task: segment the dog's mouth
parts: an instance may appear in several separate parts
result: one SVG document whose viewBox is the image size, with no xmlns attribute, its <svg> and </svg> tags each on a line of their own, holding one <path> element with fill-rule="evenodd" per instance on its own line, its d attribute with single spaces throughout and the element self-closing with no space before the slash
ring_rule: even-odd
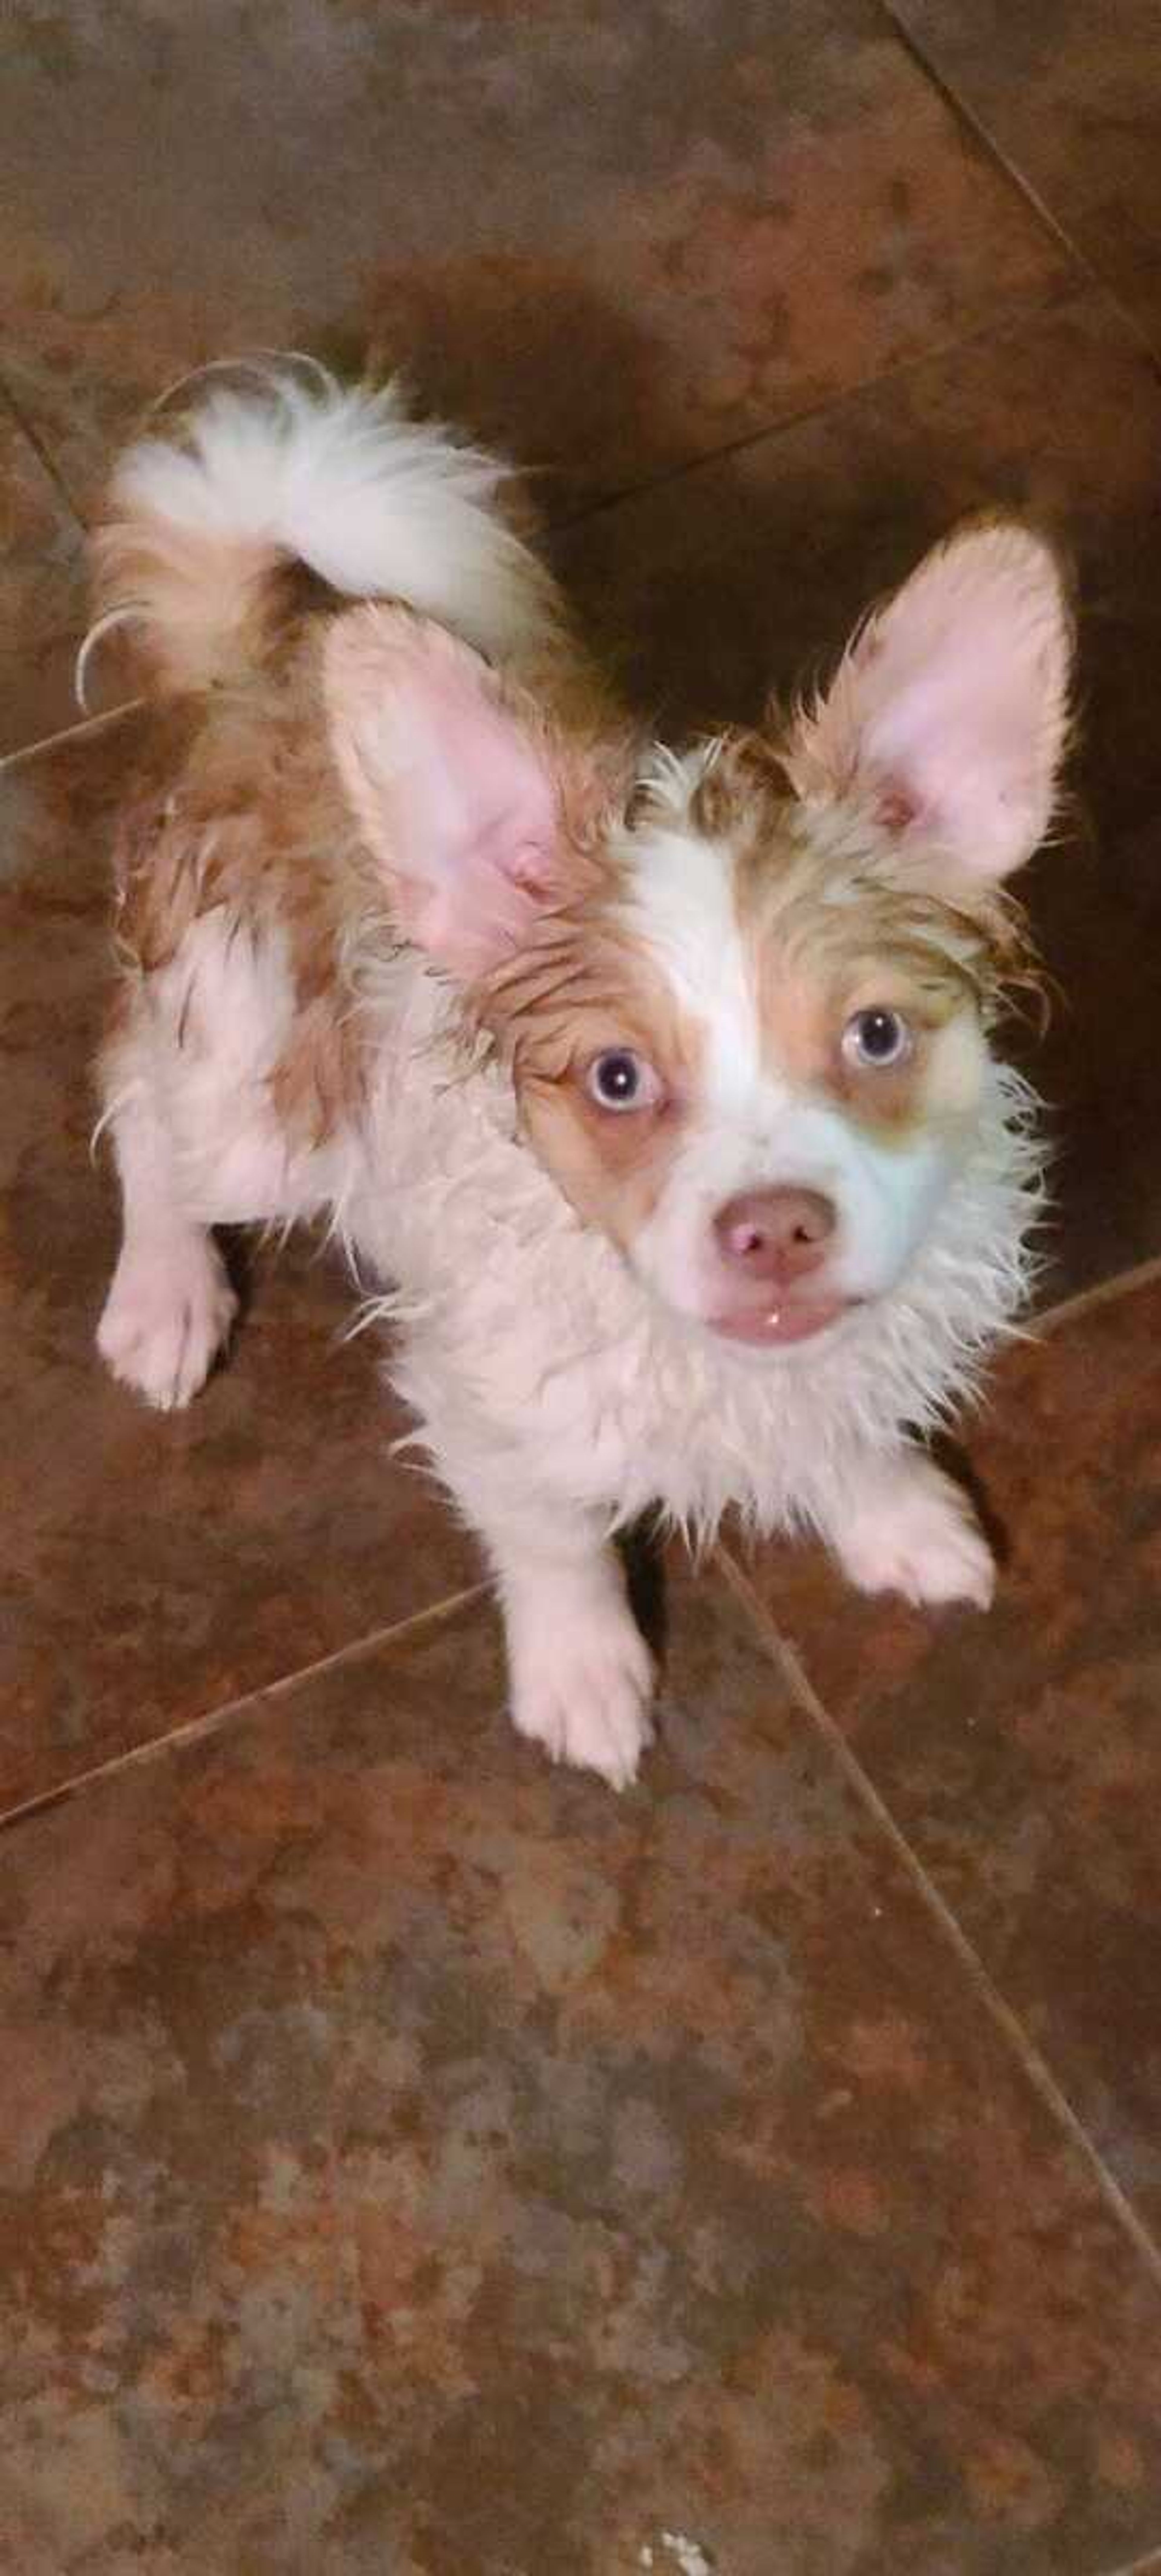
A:
<svg viewBox="0 0 1161 2576">
<path fill-rule="evenodd" d="M 830 1330 L 860 1302 L 849 1297 L 797 1298 L 788 1295 L 759 1309 L 749 1308 L 722 1312 L 709 1318 L 710 1328 L 720 1337 L 752 1347 L 781 1348 L 812 1339 Z"/>
</svg>

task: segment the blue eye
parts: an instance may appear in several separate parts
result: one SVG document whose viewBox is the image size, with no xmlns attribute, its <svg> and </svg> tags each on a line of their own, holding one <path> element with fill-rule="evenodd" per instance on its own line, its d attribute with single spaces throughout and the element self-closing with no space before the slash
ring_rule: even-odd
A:
<svg viewBox="0 0 1161 2576">
<path fill-rule="evenodd" d="M 842 1037 L 842 1052 L 849 1062 L 866 1069 L 885 1070 L 897 1066 L 909 1057 L 913 1042 L 910 1028 L 899 1012 L 889 1007 L 874 1006 L 856 1013 L 847 1024 Z"/>
<path fill-rule="evenodd" d="M 601 1108 L 613 1112 L 626 1112 L 656 1105 L 660 1092 L 659 1080 L 645 1060 L 629 1049 L 614 1049 L 599 1055 L 589 1066 L 585 1080 L 590 1098 Z"/>
</svg>

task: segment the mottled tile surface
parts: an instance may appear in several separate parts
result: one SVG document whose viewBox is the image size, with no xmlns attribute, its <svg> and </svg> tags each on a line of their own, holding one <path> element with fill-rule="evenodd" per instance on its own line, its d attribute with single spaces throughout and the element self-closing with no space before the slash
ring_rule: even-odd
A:
<svg viewBox="0 0 1161 2576">
<path fill-rule="evenodd" d="M 13 383 L 81 494 L 131 415 L 175 374 L 227 350 L 287 343 L 360 356 L 370 345 L 413 370 L 429 398 L 549 469 L 547 500 L 558 509 L 762 426 L 1052 291 L 1063 265 L 1044 229 L 970 142 L 870 0 L 795 0 L 772 20 L 764 0 L 734 0 L 729 8 L 556 0 L 531 12 L 437 0 L 292 0 L 246 9 L 136 0 L 112 13 L 16 1 L 9 13 L 0 138 L 6 181 L 6 286 Z"/>
<path fill-rule="evenodd" d="M 1065 846 L 1042 855 L 1024 884 L 1041 947 L 1064 996 L 1045 1045 L 1019 1045 L 1026 1068 L 1058 1110 L 1060 1223 L 1052 1294 L 1161 1250 L 1161 1170 L 1155 1149 L 1161 1099 L 1153 965 L 1161 940 L 1161 384 L 1100 297 L 1083 293 L 1032 329 L 1017 326 L 911 371 L 904 382 L 868 390 L 814 420 L 700 468 L 633 502 L 593 516 L 556 547 L 564 573 L 640 699 L 660 707 L 669 729 L 757 715 L 771 686 L 786 696 L 823 668 L 869 601 L 904 577 L 921 551 L 967 511 L 995 504 L 1029 509 L 1065 546 L 1077 567 L 1080 749 L 1071 776 L 1080 803 Z"/>
<path fill-rule="evenodd" d="M 76 647 L 81 576 L 79 523 L 0 391 L 0 754 L 71 722 L 76 712 L 71 683 Z"/>
<path fill-rule="evenodd" d="M 909 31 L 918 47 L 1146 333 L 1161 349 L 1161 32 L 1155 0 L 1121 0 L 1095 8 L 1089 0 L 1024 0 L 1015 8 L 1000 0 L 892 0 L 892 15 Z"/>
<path fill-rule="evenodd" d="M 302 1252 L 261 1260 L 234 1358 L 184 1416 L 157 1416 L 105 1376 L 92 1342 L 116 1243 L 116 1187 L 107 1156 L 90 1157 L 94 1107 L 88 1077 L 111 961 L 106 859 L 109 809 L 130 757 L 129 731 L 121 727 L 0 772 L 0 1281 L 0 1518 L 4 1531 L 0 1587 L 0 1801 L 21 1799 L 425 1604 L 476 1576 L 475 1558 L 426 1480 L 388 1452 L 403 1420 L 377 1384 L 373 1338 L 341 1342 L 353 1302 L 337 1264 Z"/>
<path fill-rule="evenodd" d="M 1123 2576 L 1161 2565 L 1161 2273 L 1141 2226 L 1161 2229 L 1160 1808 L 1161 1283 L 1088 1309 L 1006 1363 L 972 1449 L 1013 1558 L 989 1620 L 859 1603 L 809 1549 L 764 1551 L 749 1606 L 673 1568 L 666 1731 L 632 1794 L 552 1771 L 511 1733 L 491 1612 L 447 1602 L 478 1570 L 437 1497 L 387 1450 L 399 1426 L 366 1341 L 342 1345 L 346 1286 L 311 1250 L 261 1260 L 234 1359 L 185 1418 L 156 1419 L 103 1378 L 91 1342 L 116 1235 L 109 1166 L 90 1161 L 88 1063 L 108 976 L 104 842 L 134 725 L 0 771 L 0 1808 L 81 1781 L 0 1838 L 0 2558 L 18 2576 L 671 2576 L 683 2534 L 719 2576 Z M 116 443 L 165 383 L 206 359 L 273 343 L 409 366 L 424 396 L 536 464 L 566 577 L 665 726 L 750 714 L 833 652 L 853 618 L 965 509 L 1029 505 L 1077 556 L 1082 664 L 1079 822 L 1032 877 L 1034 918 L 1068 1001 L 1032 1068 L 1061 1113 L 1059 1290 L 1161 1250 L 1155 969 L 1161 943 L 1161 391 L 1142 342 L 1161 348 L 1161 43 L 1153 1 L 999 9 L 994 0 L 545 2 L 120 0 L 107 10 L 15 0 L 0 37 L 6 336 L 0 418 L 4 688 L 0 751 L 63 722 L 81 605 L 77 533 Z M 1081 2153 L 1052 2081 L 1091 2135 Z"/>
<path fill-rule="evenodd" d="M 713 1583 L 674 1603 L 670 1730 L 641 1787 L 618 1802 L 598 1784 L 554 1772 L 497 1715 L 503 1683 L 490 1622 L 482 1612 L 349 1662 L 219 1736 L 107 1781 L 11 1832 L 0 1887 L 3 1970 L 3 2494 L 21 2576 L 175 2576 L 220 2569 L 264 2576 L 634 2576 L 667 2529 L 696 2539 L 721 2575 L 1092 2576 L 1135 2555 L 1161 2528 L 1161 2294 L 989 2020 L 919 1897 Z"/>
<path fill-rule="evenodd" d="M 992 1613 L 925 1615 L 891 1602 L 858 1603 L 820 1553 L 770 1549 L 757 1572 L 770 1612 L 798 1649 L 807 1673 L 1130 2193 L 1161 2228 L 1161 1728 L 1161 1280 L 1064 1319 L 1040 1346 L 1013 1353 L 999 1372 L 988 1416 L 967 1441 L 971 1461 L 1009 1555 Z"/>
</svg>

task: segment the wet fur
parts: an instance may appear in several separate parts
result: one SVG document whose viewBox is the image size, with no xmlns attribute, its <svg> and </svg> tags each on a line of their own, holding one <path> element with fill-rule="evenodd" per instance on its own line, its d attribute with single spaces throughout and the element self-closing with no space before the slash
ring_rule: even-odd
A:
<svg viewBox="0 0 1161 2576">
<path fill-rule="evenodd" d="M 984 1358 L 1022 1306 L 1042 1183 L 1031 1096 L 983 1047 L 1009 987 L 1030 972 L 1020 920 L 1000 886 L 908 865 L 895 789 L 831 778 L 830 716 L 722 738 L 677 759 L 640 743 L 578 648 L 550 580 L 508 523 L 500 468 L 434 431 L 415 431 L 394 395 L 322 397 L 289 374 L 244 394 L 222 391 L 122 464 L 97 549 L 97 617 L 131 626 L 147 687 L 162 701 L 153 777 L 127 795 L 116 855 L 121 985 L 99 1072 L 126 1200 L 126 1241 L 100 1337 L 114 1370 L 159 1404 L 188 1400 L 230 1330 L 231 1300 L 208 1230 L 216 1223 L 321 1220 L 340 1236 L 394 1338 L 389 1365 L 441 1477 L 488 1549 L 507 1616 L 516 1723 L 551 1749 L 625 1782 L 647 1736 L 651 1677 L 606 1542 L 649 1507 L 703 1541 L 733 1505 L 754 1529 L 810 1527 L 834 1544 L 857 1581 L 983 1601 L 991 1586 L 987 1550 L 965 1507 L 908 1445 L 975 1391 Z M 891 1142 L 938 1124 L 941 1095 L 920 1057 L 894 1097 L 861 1098 L 836 1048 L 851 994 L 901 978 L 936 1050 L 952 1023 L 977 1032 L 968 1105 L 949 1104 L 955 1172 L 901 1277 L 829 1334 L 759 1363 L 672 1307 L 634 1267 L 635 1249 L 680 1172 L 701 1079 L 702 1037 L 634 915 L 635 850 L 659 829 L 692 847 L 727 846 L 740 953 L 751 957 L 760 1043 L 837 1117 Z M 378 776 L 373 738 L 395 658 L 479 728 L 480 759 L 538 782 L 516 859 L 505 845 L 479 921 L 427 880 L 425 828 L 408 840 L 406 760 Z M 629 1037 L 664 1063 L 667 1103 L 650 1130 L 595 1113 L 580 1076 L 593 1051 Z M 428 515 L 422 599 L 402 587 L 415 533 L 397 535 L 418 492 Z M 844 664 L 841 697 L 867 683 Z M 392 602 L 352 611 L 341 594 Z"/>
</svg>

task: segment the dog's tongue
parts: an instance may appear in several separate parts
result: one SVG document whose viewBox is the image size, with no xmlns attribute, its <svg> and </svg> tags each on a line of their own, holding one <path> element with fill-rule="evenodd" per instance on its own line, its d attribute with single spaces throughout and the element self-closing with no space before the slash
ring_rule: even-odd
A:
<svg viewBox="0 0 1161 2576">
<path fill-rule="evenodd" d="M 787 1299 L 781 1307 L 772 1307 L 763 1312 L 726 1315 L 714 1319 L 714 1329 L 724 1337 L 755 1346 L 777 1347 L 792 1344 L 809 1338 L 825 1329 L 842 1315 L 848 1301 L 840 1298 L 812 1301 Z"/>
</svg>

